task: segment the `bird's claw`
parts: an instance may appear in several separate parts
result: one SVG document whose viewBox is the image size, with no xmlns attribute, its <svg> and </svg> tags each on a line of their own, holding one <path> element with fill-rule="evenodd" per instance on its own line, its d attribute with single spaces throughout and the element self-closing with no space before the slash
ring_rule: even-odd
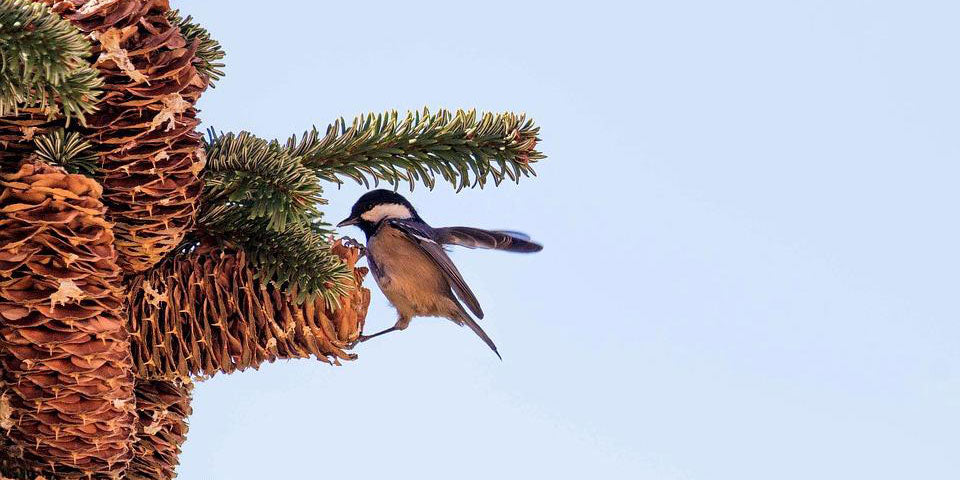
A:
<svg viewBox="0 0 960 480">
<path fill-rule="evenodd" d="M 357 345 L 365 341 L 371 337 L 369 337 L 364 335 L 360 335 L 352 342 L 348 344 L 347 345 L 347 349 L 351 349 L 350 350 L 354 349 Z"/>
<path fill-rule="evenodd" d="M 357 248 L 361 257 L 365 256 L 366 252 L 365 246 L 358 241 L 350 237 L 343 237 L 342 243 L 345 247 L 352 248 Z"/>
</svg>

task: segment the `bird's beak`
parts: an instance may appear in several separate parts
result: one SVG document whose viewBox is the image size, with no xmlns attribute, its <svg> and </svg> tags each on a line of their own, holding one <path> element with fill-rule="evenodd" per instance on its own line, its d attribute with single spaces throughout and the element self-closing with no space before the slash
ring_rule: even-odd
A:
<svg viewBox="0 0 960 480">
<path fill-rule="evenodd" d="M 347 226 L 356 225 L 360 221 L 359 217 L 349 217 L 337 224 L 337 227 L 343 227 Z"/>
</svg>

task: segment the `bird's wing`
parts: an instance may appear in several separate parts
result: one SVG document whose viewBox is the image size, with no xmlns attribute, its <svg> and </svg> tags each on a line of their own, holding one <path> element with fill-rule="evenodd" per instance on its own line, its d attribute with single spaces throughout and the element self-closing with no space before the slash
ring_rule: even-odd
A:
<svg viewBox="0 0 960 480">
<path fill-rule="evenodd" d="M 420 247 L 441 271 L 456 294 L 478 318 L 483 318 L 483 312 L 477 299 L 453 263 L 444 250 L 441 244 L 434 240 L 431 228 L 419 221 L 407 219 L 391 219 L 387 221 L 390 225 L 404 233 L 412 242 Z"/>
<path fill-rule="evenodd" d="M 530 237 L 520 232 L 506 231 L 493 231 L 467 227 L 447 227 L 434 229 L 434 235 L 439 243 L 458 245 L 470 248 L 482 248 L 502 250 L 523 253 L 532 253 L 542 250 L 542 245 L 530 241 Z"/>
</svg>

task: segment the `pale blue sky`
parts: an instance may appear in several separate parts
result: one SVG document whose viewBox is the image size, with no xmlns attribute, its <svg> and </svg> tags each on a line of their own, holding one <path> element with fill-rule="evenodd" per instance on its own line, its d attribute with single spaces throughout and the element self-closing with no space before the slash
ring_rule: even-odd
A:
<svg viewBox="0 0 960 480">
<path fill-rule="evenodd" d="M 515 186 L 454 194 L 450 188 L 418 189 L 411 199 L 429 222 L 524 230 L 547 246 L 532 257 L 459 249 L 453 256 L 485 307 L 484 326 L 500 347 L 502 363 L 468 330 L 432 319 L 416 320 L 409 330 L 360 346 L 359 360 L 338 368 L 311 361 L 283 362 L 241 374 L 218 377 L 199 386 L 180 473 L 182 479 L 345 478 L 487 479 L 495 478 L 760 480 L 960 478 L 960 228 L 958 224 L 960 153 L 959 5 L 955 2 L 823 1 L 522 2 L 335 2 L 174 1 L 208 27 L 227 49 L 227 77 L 200 101 L 205 124 L 278 138 L 360 112 L 429 107 L 527 111 L 542 127 L 540 177 Z M 342 219 L 362 189 L 328 190 L 330 218 Z M 394 313 L 376 288 L 367 322 L 372 330 L 393 323 Z"/>
</svg>

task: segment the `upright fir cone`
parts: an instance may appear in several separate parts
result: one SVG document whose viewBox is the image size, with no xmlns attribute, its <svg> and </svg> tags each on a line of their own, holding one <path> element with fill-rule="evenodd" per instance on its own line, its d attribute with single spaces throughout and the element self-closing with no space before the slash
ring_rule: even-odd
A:
<svg viewBox="0 0 960 480">
<path fill-rule="evenodd" d="M 133 380 L 129 339 L 121 313 L 120 271 L 116 263 L 112 225 L 105 220 L 105 206 L 100 202 L 101 186 L 85 176 L 66 174 L 62 169 L 39 163 L 25 163 L 17 173 L 0 175 L 0 361 L 4 390 L 0 395 L 0 426 L 8 442 L 6 453 L 59 479 L 118 477 L 131 457 L 134 421 Z"/>
<path fill-rule="evenodd" d="M 138 416 L 137 431 L 137 439 L 133 447 L 135 455 L 125 475 L 126 480 L 169 480 L 175 477 L 175 469 L 179 462 L 179 455 L 188 430 L 187 418 L 192 412 L 190 404 L 193 382 L 187 378 L 175 380 L 138 380 L 135 389 Z"/>
<path fill-rule="evenodd" d="M 177 246 L 193 223 L 196 201 L 202 189 L 200 174 L 205 163 L 198 133 L 193 130 L 199 123 L 194 105 L 210 80 L 200 75 L 193 64 L 198 41 L 188 44 L 178 29 L 167 16 L 168 0 L 43 0 L 94 39 L 96 65 L 104 79 L 103 94 L 96 113 L 88 117 L 87 136 L 101 156 L 101 180 L 104 187 L 104 200 L 109 208 L 109 219 L 114 223 L 120 267 L 127 273 L 145 271 Z"/>
<path fill-rule="evenodd" d="M 190 253 L 167 260 L 149 272 L 132 278 L 129 283 L 126 312 L 130 330 L 135 368 L 138 378 L 174 379 L 189 376 L 208 376 L 219 372 L 230 373 L 280 359 L 315 357 L 330 364 L 356 357 L 346 352 L 347 348 L 360 334 L 370 299 L 370 292 L 361 285 L 367 269 L 354 267 L 359 255 L 357 248 L 348 248 L 338 242 L 332 249 L 354 270 L 355 287 L 348 296 L 341 297 L 339 308 L 328 308 L 321 297 L 298 305 L 293 296 L 257 279 L 242 250 L 203 246 Z"/>
</svg>

